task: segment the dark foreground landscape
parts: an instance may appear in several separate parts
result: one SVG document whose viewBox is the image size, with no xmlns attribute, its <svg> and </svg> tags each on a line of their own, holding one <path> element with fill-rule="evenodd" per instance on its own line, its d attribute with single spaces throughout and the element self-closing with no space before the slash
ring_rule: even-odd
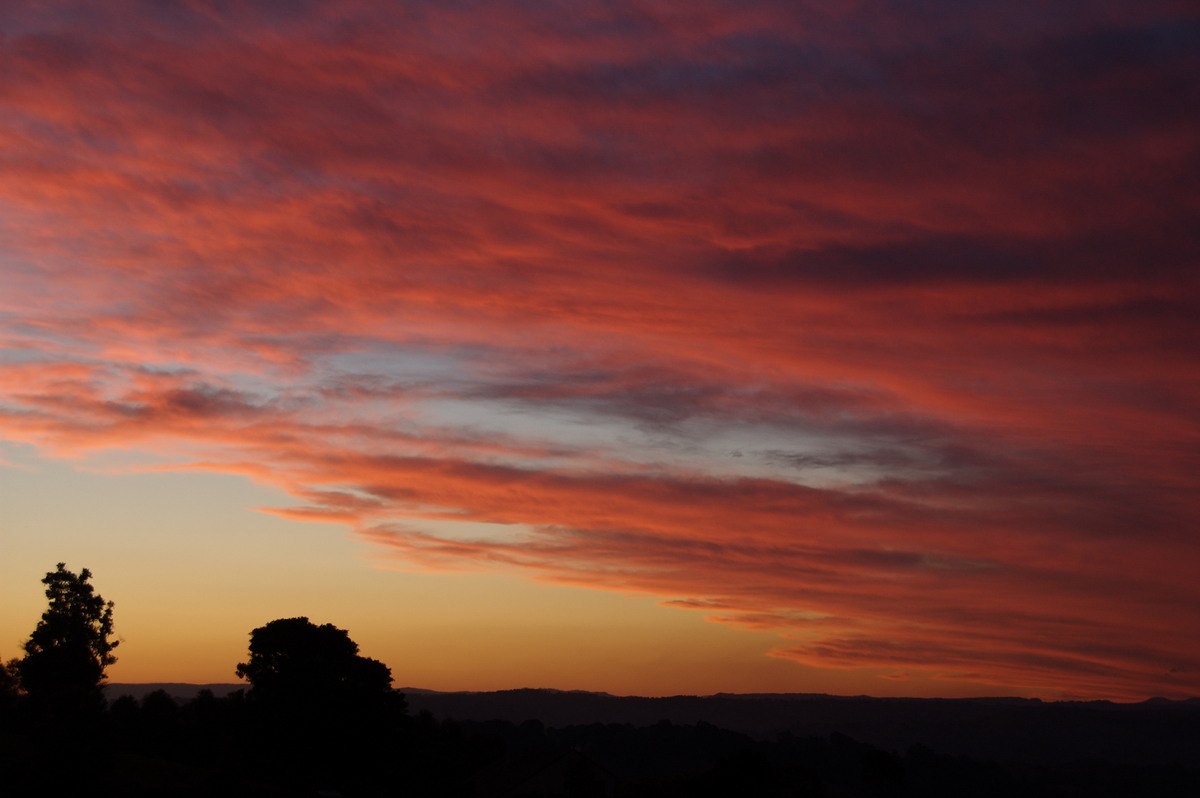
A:
<svg viewBox="0 0 1200 798">
<path fill-rule="evenodd" d="M 1045 703 L 1026 699 L 884 699 L 804 694 L 622 697 L 599 693 L 525 689 L 485 693 L 443 693 L 415 688 L 394 689 L 391 668 L 362 654 L 346 630 L 300 617 L 275 619 L 251 631 L 247 660 L 233 668 L 240 685 L 106 684 L 104 669 L 113 662 L 112 605 L 93 592 L 87 568 L 76 574 L 60 564 L 44 578 L 49 607 L 23 647 L 26 656 L 0 663 L 0 796 L 279 796 L 457 798 L 725 798 L 944 798 L 1006 796 L 1061 798 L 1146 796 L 1184 798 L 1200 797 L 1200 701 L 1094 702 Z"/>
<path fill-rule="evenodd" d="M 798 694 L 649 698 L 544 690 L 446 694 L 406 687 L 392 703 L 353 708 L 308 706 L 302 715 L 264 711 L 236 685 L 113 685 L 106 687 L 107 703 L 83 745 L 65 738 L 64 750 L 45 750 L 46 729 L 10 710 L 6 718 L 2 749 L 7 794 L 40 793 L 51 783 L 88 789 L 90 795 L 563 796 L 948 796 L 1200 796 L 1200 702 L 1155 700 L 1138 704 L 1099 702 L 1050 703 L 1019 699 L 885 699 Z"/>
</svg>

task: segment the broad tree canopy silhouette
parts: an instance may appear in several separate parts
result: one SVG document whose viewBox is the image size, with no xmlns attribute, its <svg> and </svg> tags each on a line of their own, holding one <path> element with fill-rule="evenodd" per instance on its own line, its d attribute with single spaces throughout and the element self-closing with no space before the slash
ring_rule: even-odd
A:
<svg viewBox="0 0 1200 798">
<path fill-rule="evenodd" d="M 345 631 L 330 624 L 315 625 L 306 617 L 277 619 L 251 631 L 249 660 L 236 666 L 237 676 L 250 682 L 245 719 L 259 757 L 285 769 L 294 788 L 316 784 L 346 784 L 350 774 L 382 773 L 380 764 L 391 762 L 407 720 L 405 699 L 391 688 L 391 670 L 381 662 L 358 655 L 358 646 Z"/>
<path fill-rule="evenodd" d="M 346 631 L 329 624 L 315 625 L 306 617 L 273 620 L 251 632 L 249 661 L 237 665 L 237 676 L 252 684 L 251 695 L 265 699 L 281 698 L 307 700 L 369 697 L 391 693 L 391 671 L 381 662 L 358 655 L 358 647 Z"/>
<path fill-rule="evenodd" d="M 25 656 L 17 665 L 21 688 L 33 699 L 72 702 L 100 702 L 100 688 L 106 667 L 117 660 L 111 652 L 119 643 L 113 639 L 113 601 L 106 602 L 89 583 L 92 573 L 85 567 L 78 575 L 66 569 L 64 563 L 58 563 L 56 571 L 48 572 L 43 580 L 49 605 L 24 647 Z"/>
</svg>

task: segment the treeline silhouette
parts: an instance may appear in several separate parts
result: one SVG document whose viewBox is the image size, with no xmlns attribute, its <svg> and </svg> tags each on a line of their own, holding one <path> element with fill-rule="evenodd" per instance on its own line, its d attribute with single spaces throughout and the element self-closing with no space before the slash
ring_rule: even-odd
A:
<svg viewBox="0 0 1200 798">
<path fill-rule="evenodd" d="M 1182 766 L 1144 766 L 1099 759 L 1048 764 L 998 763 L 942 754 L 918 744 L 903 752 L 887 751 L 840 734 L 804 737 L 784 733 L 765 740 L 705 723 L 583 724 L 554 729 L 537 722 L 439 720 L 426 711 L 411 715 L 402 704 L 329 708 L 309 718 L 256 701 L 251 688 L 221 698 L 206 690 L 184 703 L 159 690 L 140 698 L 120 696 L 86 724 L 87 746 L 45 747 L 54 740 L 31 730 L 38 724 L 21 702 L 8 703 L 1 720 L 5 795 L 43 794 L 48 783 L 69 784 L 89 795 L 156 796 L 450 796 L 489 798 L 528 796 L 663 798 L 746 796 L 809 798 L 937 798 L 1023 796 L 1119 798 L 1136 794 L 1188 798 L 1200 795 L 1200 771 Z"/>
<path fill-rule="evenodd" d="M 236 672 L 249 686 L 220 697 L 206 689 L 184 702 L 163 690 L 106 701 L 101 690 L 104 667 L 112 661 L 112 605 L 93 593 L 86 569 L 76 576 L 61 565 L 44 580 L 50 607 L 25 647 L 26 657 L 0 666 L 0 795 L 179 796 L 428 796 L 432 798 L 725 798 L 937 798 L 1021 796 L 1114 798 L 1135 795 L 1181 798 L 1200 795 L 1200 770 L 1191 763 L 1146 764 L 1113 758 L 1044 762 L 992 762 L 938 752 L 918 743 L 900 752 L 865 743 L 840 733 L 751 735 L 704 722 L 580 723 L 556 727 L 533 721 L 439 718 L 426 709 L 412 714 L 403 695 L 392 689 L 390 668 L 363 655 L 345 630 L 302 617 L 278 619 L 251 631 L 248 661 L 236 665 Z"/>
</svg>

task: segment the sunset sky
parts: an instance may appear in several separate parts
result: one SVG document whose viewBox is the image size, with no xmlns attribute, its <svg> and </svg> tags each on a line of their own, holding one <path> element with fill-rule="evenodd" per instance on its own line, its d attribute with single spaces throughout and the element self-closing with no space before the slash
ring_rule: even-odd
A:
<svg viewBox="0 0 1200 798">
<path fill-rule="evenodd" d="M 0 5 L 0 659 L 16 656 L 45 605 L 40 578 L 58 562 L 92 569 L 97 591 L 116 602 L 116 681 L 233 682 L 253 627 L 299 614 L 343 627 L 402 684 L 445 690 L 548 687 L 642 694 L 785 691 L 885 695 L 1011 695 L 1129 699 L 1200 696 L 1200 9 L 1194 1 L 540 0 L 287 0 L 5 0 Z"/>
</svg>

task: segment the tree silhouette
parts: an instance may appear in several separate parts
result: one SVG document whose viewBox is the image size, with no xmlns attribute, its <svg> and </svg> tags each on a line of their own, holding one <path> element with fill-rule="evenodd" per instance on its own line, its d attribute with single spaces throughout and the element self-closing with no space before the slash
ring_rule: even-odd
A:
<svg viewBox="0 0 1200 798">
<path fill-rule="evenodd" d="M 294 787 L 322 784 L 356 792 L 354 781 L 369 778 L 388 760 L 406 718 L 404 697 L 392 690 L 390 669 L 379 661 L 358 655 L 358 647 L 346 631 L 329 624 L 315 625 L 305 617 L 278 619 L 251 631 L 249 662 L 238 664 L 236 674 L 252 684 L 247 696 L 259 765 L 283 777 Z"/>
<path fill-rule="evenodd" d="M 312 700 L 347 699 L 382 695 L 391 693 L 391 671 L 381 662 L 358 655 L 358 647 L 346 631 L 329 624 L 315 625 L 305 617 L 274 620 L 252 631 L 249 662 L 237 664 L 237 676 L 252 684 L 251 695 L 259 699 Z"/>
<path fill-rule="evenodd" d="M 0 714 L 8 711 L 15 703 L 20 689 L 18 669 L 19 660 L 13 659 L 6 663 L 0 660 Z"/>
<path fill-rule="evenodd" d="M 85 567 L 78 575 L 65 569 L 65 563 L 58 563 L 56 571 L 48 572 L 42 581 L 49 606 L 24 646 L 25 656 L 17 665 L 21 688 L 36 702 L 62 705 L 97 706 L 102 704 L 101 685 L 106 667 L 117 660 L 111 652 L 119 643 L 110 639 L 113 632 L 113 602 L 106 602 L 89 583 L 92 573 Z"/>
</svg>

